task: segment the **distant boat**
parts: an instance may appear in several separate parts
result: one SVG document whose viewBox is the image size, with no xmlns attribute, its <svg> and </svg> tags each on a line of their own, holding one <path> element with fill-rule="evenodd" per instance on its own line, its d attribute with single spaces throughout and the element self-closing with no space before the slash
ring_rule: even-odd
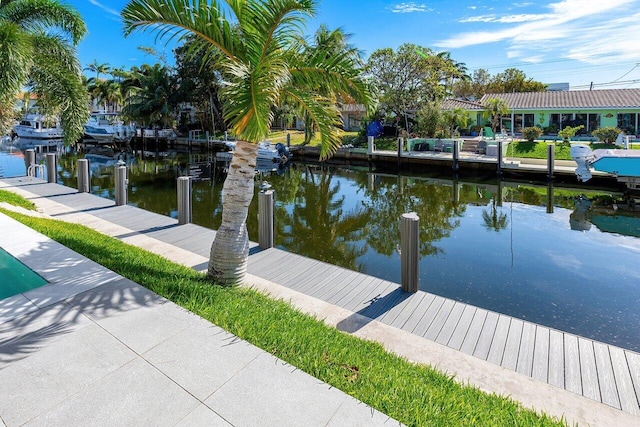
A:
<svg viewBox="0 0 640 427">
<path fill-rule="evenodd" d="M 263 141 L 258 144 L 258 148 L 257 161 L 270 161 L 276 163 L 286 163 L 291 158 L 291 154 L 285 145 L 281 143 L 271 145 L 270 141 Z M 225 144 L 231 152 L 235 150 L 235 141 L 225 141 Z"/>
<path fill-rule="evenodd" d="M 41 114 L 33 113 L 29 113 L 23 117 L 21 121 L 13 128 L 14 132 L 21 138 L 36 139 L 60 139 L 63 135 L 63 130 L 58 120 L 52 118 Z"/>
<path fill-rule="evenodd" d="M 128 142 L 133 136 L 135 132 L 134 128 L 124 124 L 119 114 L 115 113 L 93 112 L 84 126 L 85 132 L 85 136 L 95 140 L 99 143 Z"/>
</svg>

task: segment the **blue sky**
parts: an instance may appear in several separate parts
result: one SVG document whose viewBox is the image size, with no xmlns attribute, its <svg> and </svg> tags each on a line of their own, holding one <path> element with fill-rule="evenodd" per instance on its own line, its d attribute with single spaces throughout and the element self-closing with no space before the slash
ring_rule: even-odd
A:
<svg viewBox="0 0 640 427">
<path fill-rule="evenodd" d="M 307 33 L 312 34 L 321 23 L 332 29 L 339 27 L 352 35 L 352 43 L 364 52 L 366 57 L 378 48 L 395 47 L 407 42 L 431 48 L 435 51 L 450 51 L 453 59 L 466 64 L 469 69 L 486 68 L 492 75 L 510 67 L 518 68 L 534 79 L 546 83 L 569 82 L 574 89 L 587 89 L 592 81 L 596 89 L 640 87 L 640 0 L 568 0 L 542 1 L 466 0 L 456 1 L 446 0 L 409 2 L 368 0 L 319 0 L 318 15 L 308 24 Z M 128 68 L 134 65 L 156 62 L 154 58 L 139 50 L 138 46 L 148 46 L 162 52 L 165 46 L 152 37 L 136 34 L 124 39 L 119 14 L 127 0 L 65 0 L 79 11 L 86 21 L 89 33 L 77 48 L 83 66 L 96 60 L 114 67 Z M 166 56 L 172 57 L 171 50 L 165 49 Z"/>
</svg>

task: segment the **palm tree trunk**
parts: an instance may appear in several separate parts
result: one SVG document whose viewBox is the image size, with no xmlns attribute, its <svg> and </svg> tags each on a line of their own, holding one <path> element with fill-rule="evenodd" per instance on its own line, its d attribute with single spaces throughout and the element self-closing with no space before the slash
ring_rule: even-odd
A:
<svg viewBox="0 0 640 427">
<path fill-rule="evenodd" d="M 210 258 L 208 266 L 208 275 L 217 283 L 223 285 L 232 285 L 242 282 L 246 273 L 249 250 L 249 242 L 246 224 L 249 206 L 254 193 L 254 178 L 258 148 L 257 144 L 238 141 L 231 162 L 228 174 L 223 186 L 222 195 L 223 212 L 221 225 L 217 232 L 211 248 Z"/>
</svg>

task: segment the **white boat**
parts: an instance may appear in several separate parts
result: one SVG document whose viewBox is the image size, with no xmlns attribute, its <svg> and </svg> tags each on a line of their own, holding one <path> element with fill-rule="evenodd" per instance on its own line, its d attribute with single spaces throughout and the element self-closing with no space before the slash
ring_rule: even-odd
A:
<svg viewBox="0 0 640 427">
<path fill-rule="evenodd" d="M 276 163 L 284 163 L 288 161 L 291 156 L 289 151 L 283 143 L 279 143 L 274 146 L 268 141 L 263 141 L 258 144 L 258 150 L 257 161 L 270 161 Z M 225 145 L 229 148 L 230 152 L 235 150 L 235 141 L 224 141 Z"/>
<path fill-rule="evenodd" d="M 629 189 L 640 189 L 640 150 L 616 149 L 600 149 L 592 150 L 587 145 L 579 144 L 571 147 L 570 154 L 572 158 L 578 165 L 575 172 L 580 181 L 585 182 L 592 178 L 591 168 L 597 171 L 609 173 L 616 176 L 619 181 L 625 183 Z"/>
<path fill-rule="evenodd" d="M 13 128 L 14 132 L 21 138 L 36 139 L 51 139 L 62 138 L 63 134 L 63 130 L 58 120 L 51 118 L 52 117 L 34 113 L 29 113 L 17 124 Z"/>
<path fill-rule="evenodd" d="M 133 137 L 135 131 L 133 127 L 127 126 L 123 123 L 119 114 L 115 113 L 95 112 L 91 113 L 88 121 L 84 126 L 86 136 L 95 140 L 100 143 L 127 142 Z"/>
</svg>

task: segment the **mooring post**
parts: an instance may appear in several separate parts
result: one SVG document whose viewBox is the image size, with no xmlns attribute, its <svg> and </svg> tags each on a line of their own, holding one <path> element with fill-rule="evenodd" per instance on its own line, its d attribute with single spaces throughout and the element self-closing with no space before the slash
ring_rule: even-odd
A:
<svg viewBox="0 0 640 427">
<path fill-rule="evenodd" d="M 33 164 L 37 163 L 36 162 L 35 150 L 33 149 L 27 149 L 25 153 L 25 164 L 27 168 Z"/>
<path fill-rule="evenodd" d="M 77 159 L 77 182 L 78 192 L 81 193 L 86 192 L 90 192 L 90 185 L 89 164 L 89 160 L 85 159 Z"/>
<path fill-rule="evenodd" d="M 403 291 L 414 293 L 418 291 L 419 283 L 419 216 L 414 212 L 403 214 L 401 218 L 401 285 Z"/>
<path fill-rule="evenodd" d="M 547 191 L 547 195 L 546 212 L 550 214 L 554 213 L 554 187 L 553 182 L 549 182 L 548 185 Z"/>
<path fill-rule="evenodd" d="M 404 138 L 400 137 L 397 140 L 398 147 L 397 150 L 397 157 L 398 169 L 399 169 L 401 165 L 401 161 L 403 150 Z"/>
<path fill-rule="evenodd" d="M 552 180 L 554 177 L 555 155 L 555 144 L 550 142 L 547 146 L 547 172 L 548 170 L 547 176 L 548 180 Z"/>
<path fill-rule="evenodd" d="M 117 165 L 115 171 L 115 201 L 117 206 L 126 205 L 127 203 L 127 189 L 128 185 L 127 178 L 127 167 L 123 165 Z"/>
<path fill-rule="evenodd" d="M 287 132 L 286 139 L 286 144 L 287 148 L 290 148 L 291 135 L 288 133 Z"/>
<path fill-rule="evenodd" d="M 178 224 L 187 224 L 192 222 L 192 198 L 191 181 L 189 176 L 182 176 L 177 178 L 178 217 Z"/>
<path fill-rule="evenodd" d="M 452 155 L 453 159 L 453 164 L 452 166 L 454 174 L 457 174 L 459 170 L 459 148 L 458 140 L 454 139 L 453 147 L 453 151 Z"/>
<path fill-rule="evenodd" d="M 269 183 L 265 181 L 260 186 L 261 190 L 259 194 L 259 211 L 258 216 L 259 224 L 259 249 L 267 249 L 274 246 L 274 193 Z"/>
<path fill-rule="evenodd" d="M 367 154 L 372 155 L 375 150 L 375 138 L 372 136 L 370 136 L 366 139 L 368 139 L 368 149 Z"/>
<path fill-rule="evenodd" d="M 498 175 L 502 175 L 503 151 L 502 142 L 502 141 L 498 140 L 497 143 L 497 173 Z"/>
<path fill-rule="evenodd" d="M 46 156 L 47 175 L 47 179 L 48 183 L 57 183 L 57 157 L 55 153 L 47 153 Z"/>
</svg>

